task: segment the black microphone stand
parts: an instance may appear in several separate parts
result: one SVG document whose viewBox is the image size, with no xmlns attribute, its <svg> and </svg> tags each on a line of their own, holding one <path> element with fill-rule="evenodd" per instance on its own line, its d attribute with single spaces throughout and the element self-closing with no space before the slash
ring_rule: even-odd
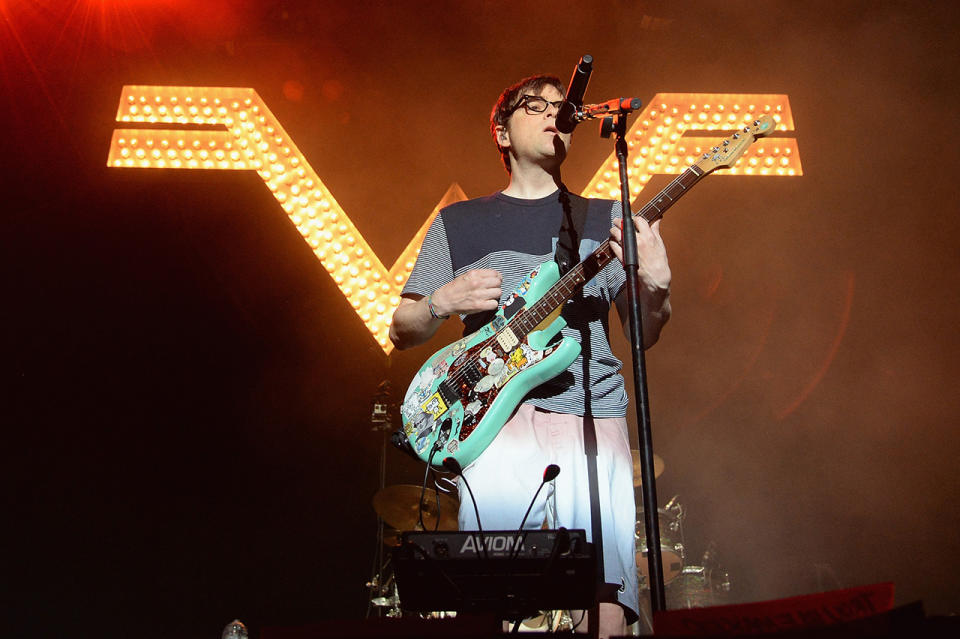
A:
<svg viewBox="0 0 960 639">
<path fill-rule="evenodd" d="M 654 613 L 666 609 L 655 480 L 651 425 L 643 343 L 642 314 L 640 300 L 638 252 L 631 207 L 627 168 L 628 145 L 625 139 L 627 114 L 632 110 L 639 107 L 637 100 L 629 101 L 621 100 L 621 108 L 614 114 L 602 118 L 600 137 L 609 138 L 611 133 L 615 134 L 615 151 L 618 162 L 623 215 L 622 242 L 629 310 L 630 340 L 632 355 L 641 466 L 641 488 L 648 553 L 650 584 L 651 609 Z"/>
</svg>

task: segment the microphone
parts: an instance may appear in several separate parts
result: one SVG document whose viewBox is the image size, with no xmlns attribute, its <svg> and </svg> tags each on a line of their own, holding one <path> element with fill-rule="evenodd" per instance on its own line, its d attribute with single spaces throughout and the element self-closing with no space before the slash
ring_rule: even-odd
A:
<svg viewBox="0 0 960 639">
<path fill-rule="evenodd" d="M 468 490 L 475 512 L 479 534 L 480 544 L 484 551 L 484 555 L 487 556 L 487 550 L 483 540 L 483 532 L 476 500 L 469 485 L 463 473 L 460 463 L 453 457 L 445 457 L 442 462 L 444 468 L 462 479 Z"/>
<path fill-rule="evenodd" d="M 522 520 L 518 528 L 514 549 L 511 559 L 515 558 L 519 553 L 521 545 L 521 537 L 523 533 L 523 527 L 541 490 L 545 484 L 556 478 L 560 472 L 560 467 L 555 464 L 549 464 L 545 469 L 543 473 L 543 478 L 541 483 L 534 495 Z"/>
<path fill-rule="evenodd" d="M 556 120 L 556 128 L 562 133 L 571 133 L 579 121 L 576 117 L 577 111 L 583 104 L 583 100 L 592 70 L 593 57 L 585 53 L 576 66 L 568 86 L 567 94 L 557 113 Z"/>
<path fill-rule="evenodd" d="M 442 464 L 444 468 L 458 476 L 462 476 L 462 468 L 458 461 L 453 457 L 447 457 L 442 460 Z"/>
<path fill-rule="evenodd" d="M 560 471 L 560 467 L 555 464 L 550 464 L 545 468 L 543 478 L 543 483 L 548 482 L 553 480 L 559 475 Z"/>
<path fill-rule="evenodd" d="M 560 472 L 560 467 L 555 464 L 550 464 L 544 469 L 542 481 L 529 505 L 527 510 L 518 528 L 518 534 L 523 531 L 523 527 L 539 493 L 545 484 L 556 478 Z"/>
<path fill-rule="evenodd" d="M 602 103 L 583 105 L 575 111 L 573 118 L 578 122 L 589 119 L 593 119 L 616 113 L 629 113 L 638 110 L 642 107 L 642 101 L 638 98 L 620 98 L 606 101 Z"/>
</svg>

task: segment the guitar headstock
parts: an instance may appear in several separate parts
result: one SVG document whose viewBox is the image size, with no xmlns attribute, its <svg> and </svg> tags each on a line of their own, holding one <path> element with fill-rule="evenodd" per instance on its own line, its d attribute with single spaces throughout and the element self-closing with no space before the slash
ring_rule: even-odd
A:
<svg viewBox="0 0 960 639">
<path fill-rule="evenodd" d="M 720 168 L 730 168 L 743 154 L 750 145 L 758 138 L 766 136 L 774 131 L 776 124 L 772 116 L 768 115 L 762 115 L 752 122 L 752 126 L 747 126 L 727 138 L 720 144 L 705 152 L 693 166 L 698 167 L 704 175 Z"/>
</svg>

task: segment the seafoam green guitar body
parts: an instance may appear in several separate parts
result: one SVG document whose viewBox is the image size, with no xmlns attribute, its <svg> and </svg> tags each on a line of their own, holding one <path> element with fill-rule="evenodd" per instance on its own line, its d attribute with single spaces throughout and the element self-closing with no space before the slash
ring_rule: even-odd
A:
<svg viewBox="0 0 960 639">
<path fill-rule="evenodd" d="M 512 324 L 524 308 L 532 306 L 559 281 L 558 265 L 553 261 L 543 263 L 523 281 L 508 301 L 498 309 L 493 320 L 474 333 L 436 352 L 421 368 L 410 384 L 401 407 L 404 433 L 417 456 L 438 465 L 444 457 L 453 457 L 464 467 L 474 461 L 496 436 L 522 400 L 532 389 L 563 372 L 580 354 L 580 344 L 567 336 L 547 346 L 566 324 L 559 314 L 547 318 L 532 331 L 514 330 Z"/>
</svg>

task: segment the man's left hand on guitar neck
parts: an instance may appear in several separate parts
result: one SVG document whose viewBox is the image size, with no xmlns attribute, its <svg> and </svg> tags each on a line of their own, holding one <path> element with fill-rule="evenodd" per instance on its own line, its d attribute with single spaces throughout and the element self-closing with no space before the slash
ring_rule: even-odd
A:
<svg viewBox="0 0 960 639">
<path fill-rule="evenodd" d="M 642 219 L 635 225 L 638 254 L 638 272 L 640 279 L 641 308 L 643 312 L 643 326 L 644 348 L 650 348 L 658 339 L 662 328 L 669 318 L 671 313 L 669 297 L 671 278 L 671 273 L 664 244 L 659 229 L 661 219 L 647 225 Z M 622 233 L 622 218 L 610 230 L 611 247 L 618 260 L 623 264 Z M 627 296 L 625 288 L 615 300 L 624 335 L 629 338 Z"/>
</svg>

